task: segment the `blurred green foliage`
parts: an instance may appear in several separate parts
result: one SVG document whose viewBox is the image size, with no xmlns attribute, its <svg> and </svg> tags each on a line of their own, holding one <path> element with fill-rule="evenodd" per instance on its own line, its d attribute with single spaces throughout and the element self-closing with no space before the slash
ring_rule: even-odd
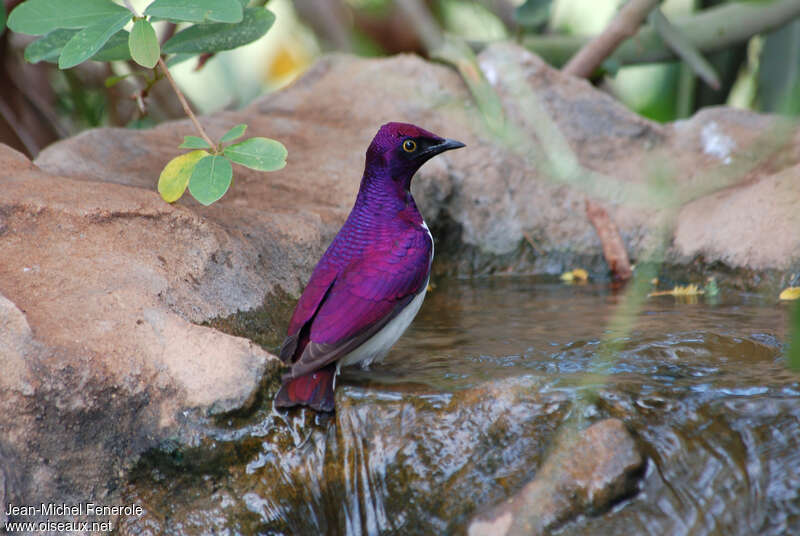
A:
<svg viewBox="0 0 800 536">
<path fill-rule="evenodd" d="M 70 69 L 90 59 L 101 61 L 129 60 L 147 69 L 154 69 L 164 54 L 195 55 L 233 49 L 254 41 L 266 34 L 275 21 L 275 15 L 262 7 L 245 8 L 249 0 L 154 0 L 140 15 L 129 3 L 124 7 L 109 0 L 26 0 L 11 12 L 8 24 L 12 31 L 43 36 L 26 46 L 25 59 L 29 62 L 57 62 L 60 70 Z M 220 199 L 230 187 L 233 175 L 231 162 L 262 171 L 274 171 L 285 166 L 286 149 L 279 141 L 262 138 L 253 138 L 225 147 L 225 143 L 235 140 L 244 134 L 247 125 L 237 125 L 227 132 L 218 144 L 213 144 L 194 117 L 165 65 L 161 62 L 161 69 L 147 79 L 146 92 L 163 76 L 167 77 L 202 137 L 188 136 L 180 148 L 197 148 L 209 151 L 196 151 L 176 157 L 166 166 L 159 179 L 158 190 L 166 201 L 173 202 L 180 198 L 186 189 L 202 204 L 208 205 Z M 76 76 L 68 72 L 65 77 L 69 86 L 68 99 L 62 94 L 62 107 L 72 107 L 91 126 L 100 126 L 104 113 L 105 100 L 101 92 L 83 91 Z M 161 45 L 152 23 L 163 21 L 185 25 Z M 124 77 L 112 75 L 105 83 L 106 88 L 112 87 Z"/>
</svg>

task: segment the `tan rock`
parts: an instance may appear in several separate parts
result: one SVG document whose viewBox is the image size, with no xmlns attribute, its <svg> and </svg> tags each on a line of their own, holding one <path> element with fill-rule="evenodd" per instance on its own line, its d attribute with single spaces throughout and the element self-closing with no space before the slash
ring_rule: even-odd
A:
<svg viewBox="0 0 800 536">
<path fill-rule="evenodd" d="M 800 128 L 780 118 L 723 108 L 706 109 L 688 120 L 662 125 L 643 119 L 583 80 L 564 75 L 514 44 L 495 44 L 479 56 L 480 65 L 502 99 L 509 122 L 509 141 L 498 140 L 483 122 L 457 72 L 410 55 L 383 59 L 360 59 L 339 55 L 325 57 L 292 87 L 257 100 L 244 110 L 216 114 L 203 120 L 214 137 L 238 122 L 248 122 L 250 135 L 271 136 L 284 142 L 290 151 L 287 168 L 265 175 L 236 167 L 233 189 L 218 203 L 207 209 L 186 198 L 178 202 L 202 217 L 245 235 L 256 250 L 263 251 L 277 240 L 287 245 L 286 261 L 271 265 L 274 281 L 295 293 L 298 273 L 305 279 L 327 242 L 347 215 L 360 180 L 364 150 L 380 124 L 389 120 L 413 121 L 441 134 L 463 140 L 469 148 L 440 156 L 422 168 L 414 184 L 418 204 L 438 238 L 436 271 L 465 274 L 508 270 L 554 274 L 577 262 L 603 271 L 600 243 L 584 212 L 586 195 L 601 201 L 618 225 L 631 257 L 637 261 L 651 254 L 666 228 L 668 262 L 721 261 L 733 268 L 787 270 L 800 266 L 800 251 L 792 238 L 773 240 L 775 234 L 798 236 L 794 213 L 788 208 L 800 201 L 794 191 L 755 184 L 796 179 L 800 162 Z M 159 173 L 191 126 L 186 122 L 164 124 L 148 132 L 100 128 L 56 144 L 42 152 L 35 162 L 44 169 L 81 180 L 110 181 L 152 189 Z M 763 209 L 778 204 L 779 216 Z M 738 203 L 727 202 L 741 190 Z M 762 204 L 744 202 L 754 195 Z"/>
<path fill-rule="evenodd" d="M 260 277 L 247 247 L 216 224 L 206 222 L 186 209 L 167 205 L 153 192 L 109 183 L 78 181 L 46 174 L 17 158 L 0 170 L 3 195 L 0 201 L 0 365 L 0 448 L 9 483 L 9 500 L 18 504 L 99 499 L 115 489 L 122 470 L 141 453 L 169 437 L 191 437 L 194 426 L 207 415 L 246 407 L 254 398 L 268 365 L 275 368 L 275 358 L 249 341 L 190 323 L 258 304 L 264 292 L 242 299 L 248 284 L 257 287 Z"/>
<path fill-rule="evenodd" d="M 621 421 L 614 419 L 607 419 L 594 424 L 582 432 L 562 437 L 533 480 L 511 498 L 486 513 L 480 514 L 472 521 L 468 529 L 469 536 L 488 536 L 535 535 L 545 533 L 571 517 L 586 511 L 601 511 L 609 507 L 613 502 L 635 489 L 635 474 L 641 470 L 644 460 L 634 440 Z"/>
</svg>

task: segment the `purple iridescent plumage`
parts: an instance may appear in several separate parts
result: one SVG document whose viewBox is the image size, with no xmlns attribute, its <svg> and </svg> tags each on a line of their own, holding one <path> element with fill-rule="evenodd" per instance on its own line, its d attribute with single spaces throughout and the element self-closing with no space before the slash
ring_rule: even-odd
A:
<svg viewBox="0 0 800 536">
<path fill-rule="evenodd" d="M 317 265 L 295 309 L 280 356 L 291 368 L 276 399 L 276 405 L 283 407 L 302 404 L 326 411 L 333 410 L 334 363 L 357 354 L 373 338 L 388 330 L 388 325 L 414 301 L 417 309 L 422 300 L 413 300 L 426 290 L 433 250 L 432 240 L 409 190 L 412 176 L 425 161 L 443 151 L 463 146 L 458 142 L 444 139 L 416 126 L 400 123 L 388 123 L 381 128 L 367 150 L 365 170 L 355 204 L 347 220 Z"/>
</svg>

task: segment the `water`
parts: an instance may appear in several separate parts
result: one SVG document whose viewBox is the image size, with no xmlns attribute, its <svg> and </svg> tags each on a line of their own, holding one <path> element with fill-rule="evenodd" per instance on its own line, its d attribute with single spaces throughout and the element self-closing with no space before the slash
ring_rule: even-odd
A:
<svg viewBox="0 0 800 536">
<path fill-rule="evenodd" d="M 142 518 L 122 520 L 122 534 L 461 534 L 476 510 L 501 502 L 535 476 L 560 426 L 579 418 L 586 424 L 610 416 L 620 418 L 634 431 L 648 460 L 637 493 L 607 511 L 579 517 L 560 528 L 558 534 L 800 534 L 800 377 L 787 371 L 782 356 L 788 307 L 757 295 L 725 295 L 708 304 L 702 297 L 690 303 L 669 297 L 648 298 L 605 377 L 593 373 L 610 318 L 621 299 L 600 285 L 567 286 L 523 278 L 494 278 L 482 280 L 444 282 L 429 295 L 417 319 L 383 364 L 366 371 L 349 370 L 339 382 L 336 415 L 328 418 L 302 409 L 279 415 L 266 402 L 252 415 L 210 426 L 203 444 L 168 455 L 154 455 L 140 465 L 125 492 L 127 500 L 141 504 L 148 510 Z M 590 405 L 576 406 L 573 402 L 592 388 L 598 395 Z"/>
</svg>

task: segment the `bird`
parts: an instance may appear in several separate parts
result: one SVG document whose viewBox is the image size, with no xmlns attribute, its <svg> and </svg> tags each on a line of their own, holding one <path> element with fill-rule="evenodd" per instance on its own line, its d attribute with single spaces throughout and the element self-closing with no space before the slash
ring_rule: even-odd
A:
<svg viewBox="0 0 800 536">
<path fill-rule="evenodd" d="M 464 142 L 443 138 L 413 124 L 390 122 L 381 126 L 366 151 L 364 170 L 355 202 L 347 219 L 315 267 L 290 319 L 286 337 L 279 352 L 280 359 L 290 367 L 274 400 L 276 408 L 307 406 L 322 413 L 335 411 L 334 393 L 336 377 L 341 367 L 358 364 L 364 367 L 383 358 L 411 323 L 422 305 L 428 285 L 434 251 L 433 238 L 410 192 L 411 181 L 417 170 L 427 161 L 442 152 L 464 147 Z"/>
</svg>

